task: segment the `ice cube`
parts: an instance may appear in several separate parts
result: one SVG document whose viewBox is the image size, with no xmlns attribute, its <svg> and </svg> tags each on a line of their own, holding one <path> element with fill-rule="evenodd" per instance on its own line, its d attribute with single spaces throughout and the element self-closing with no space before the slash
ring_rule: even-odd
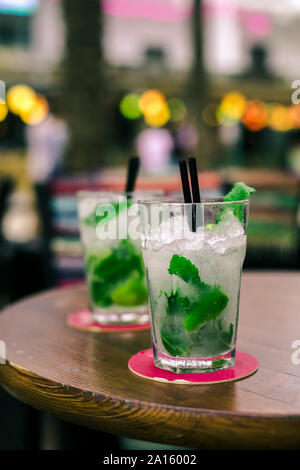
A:
<svg viewBox="0 0 300 470">
<path fill-rule="evenodd" d="M 239 248 L 246 243 L 246 237 L 243 226 L 238 219 L 231 210 L 227 210 L 223 215 L 219 223 L 215 226 L 213 230 L 206 230 L 206 242 L 217 252 L 223 254 L 227 253 L 229 251 L 235 250 Z"/>
</svg>

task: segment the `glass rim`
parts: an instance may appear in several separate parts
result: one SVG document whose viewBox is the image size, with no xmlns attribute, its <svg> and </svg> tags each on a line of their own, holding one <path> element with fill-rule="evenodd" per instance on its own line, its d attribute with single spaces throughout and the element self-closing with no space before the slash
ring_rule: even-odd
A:
<svg viewBox="0 0 300 470">
<path fill-rule="evenodd" d="M 220 205 L 241 204 L 245 204 L 249 203 L 249 198 L 241 200 L 231 201 L 224 201 L 225 196 L 218 196 L 216 197 L 202 197 L 200 202 L 186 202 L 178 200 L 174 200 L 170 199 L 168 200 L 138 200 L 137 203 L 141 205 L 146 205 L 177 206 L 187 206 L 194 205 L 199 206 Z"/>
</svg>

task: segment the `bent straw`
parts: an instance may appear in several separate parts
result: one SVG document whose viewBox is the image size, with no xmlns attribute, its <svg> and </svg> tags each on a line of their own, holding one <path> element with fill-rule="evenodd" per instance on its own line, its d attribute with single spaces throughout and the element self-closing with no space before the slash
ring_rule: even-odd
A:
<svg viewBox="0 0 300 470">
<path fill-rule="evenodd" d="M 128 164 L 127 177 L 125 192 L 127 194 L 133 192 L 134 190 L 135 185 L 140 165 L 140 161 L 139 157 L 135 156 L 130 157 Z"/>
</svg>

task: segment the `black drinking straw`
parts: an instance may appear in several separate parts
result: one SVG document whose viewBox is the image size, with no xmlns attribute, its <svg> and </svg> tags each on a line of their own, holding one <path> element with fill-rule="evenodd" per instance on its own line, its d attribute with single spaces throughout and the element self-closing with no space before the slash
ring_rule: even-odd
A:
<svg viewBox="0 0 300 470">
<path fill-rule="evenodd" d="M 190 157 L 188 161 L 189 162 L 189 166 L 191 185 L 192 189 L 193 203 L 202 203 L 201 202 L 201 200 L 199 184 L 197 166 L 196 160 L 194 157 Z M 197 229 L 197 205 L 193 204 L 192 209 L 192 230 L 194 233 Z"/>
<path fill-rule="evenodd" d="M 192 200 L 190 188 L 188 174 L 186 161 L 182 159 L 179 163 L 180 171 L 184 201 L 186 203 L 192 203 Z M 188 223 L 191 231 L 195 231 L 194 229 L 196 225 L 193 221 L 193 213 L 192 216 L 192 220 L 189 213 L 187 210 L 187 213 Z"/>
<path fill-rule="evenodd" d="M 183 192 L 184 200 L 185 203 L 191 203 L 192 201 L 190 189 L 188 176 L 187 165 L 185 160 L 180 160 L 179 163 L 181 179 Z"/>
<path fill-rule="evenodd" d="M 135 185 L 140 165 L 140 161 L 139 157 L 135 156 L 130 157 L 128 164 L 127 177 L 125 192 L 127 194 L 133 192 L 134 190 Z"/>
<path fill-rule="evenodd" d="M 200 192 L 197 167 L 196 159 L 194 157 L 190 157 L 188 161 L 189 163 L 189 167 L 191 184 L 192 188 L 193 202 L 196 203 L 201 203 L 201 199 Z"/>
</svg>

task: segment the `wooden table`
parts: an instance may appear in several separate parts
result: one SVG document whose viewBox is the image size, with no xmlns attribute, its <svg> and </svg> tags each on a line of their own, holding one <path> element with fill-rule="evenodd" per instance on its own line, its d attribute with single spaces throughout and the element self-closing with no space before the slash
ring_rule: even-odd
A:
<svg viewBox="0 0 300 470">
<path fill-rule="evenodd" d="M 200 448 L 300 448 L 300 366 L 292 363 L 292 342 L 300 338 L 300 273 L 264 273 L 251 272 L 243 274 L 238 347 L 256 356 L 259 362 L 259 371 L 252 376 L 236 382 L 203 386 L 172 385 L 148 381 L 132 374 L 127 367 L 128 358 L 139 350 L 150 346 L 150 332 L 114 334 L 108 333 L 96 334 L 71 329 L 65 324 L 67 313 L 87 307 L 85 287 L 69 289 L 58 289 L 35 296 L 6 308 L 0 316 L 0 340 L 5 341 L 7 349 L 7 365 L 0 365 L 0 382 L 6 390 L 19 399 L 34 407 L 51 413 L 65 420 L 111 433 L 158 442 Z"/>
</svg>

